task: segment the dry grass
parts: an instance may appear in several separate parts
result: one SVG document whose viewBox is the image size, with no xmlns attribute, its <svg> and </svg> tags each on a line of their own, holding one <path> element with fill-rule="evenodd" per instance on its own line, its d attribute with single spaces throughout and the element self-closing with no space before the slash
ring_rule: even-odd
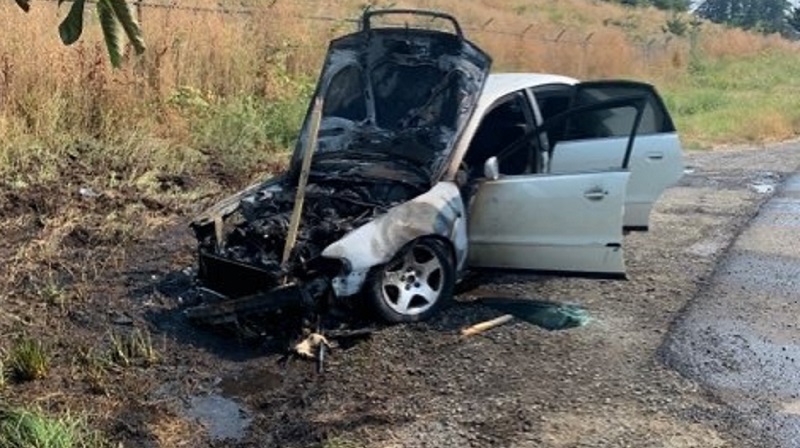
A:
<svg viewBox="0 0 800 448">
<path fill-rule="evenodd" d="M 111 346 L 109 354 L 110 361 L 122 367 L 128 367 L 137 364 L 149 366 L 159 361 L 158 351 L 154 348 L 151 335 L 149 331 L 136 328 L 129 332 L 124 333 L 110 332 L 109 337 Z"/>
<path fill-rule="evenodd" d="M 4 358 L 4 354 L 0 350 L 0 390 L 4 389 L 6 385 L 6 371 Z"/>
<path fill-rule="evenodd" d="M 183 447 L 196 446 L 196 440 L 198 433 L 203 433 L 199 423 L 195 421 L 190 421 L 183 417 L 169 413 L 161 413 L 147 425 L 149 431 L 157 441 L 159 447 L 172 447 L 176 448 Z"/>
<path fill-rule="evenodd" d="M 267 8 L 261 1 L 252 16 L 151 8 L 143 9 L 143 24 L 149 47 L 147 54 L 115 72 L 108 65 L 95 23 L 87 26 L 87 35 L 75 47 L 64 48 L 55 35 L 59 17 L 53 3 L 37 3 L 28 16 L 6 1 L 0 8 L 0 15 L 7 18 L 6 31 L 13 38 L 0 41 L 0 142 L 0 176 L 22 185 L 60 179 L 65 159 L 76 155 L 88 166 L 104 165 L 130 183 L 147 172 L 196 173 L 204 165 L 218 161 L 223 167 L 238 163 L 251 171 L 264 164 L 269 154 L 290 145 L 297 121 L 304 111 L 303 96 L 308 94 L 328 38 L 353 28 L 351 23 L 305 19 L 312 16 L 356 17 L 363 1 L 307 1 L 295 2 L 279 1 Z M 422 7 L 456 12 L 472 38 L 494 56 L 497 69 L 547 71 L 583 77 L 629 76 L 666 81 L 685 71 L 690 57 L 687 38 L 668 38 L 661 30 L 668 14 L 652 9 L 624 8 L 598 0 L 472 1 L 469 9 L 457 0 L 418 0 L 394 2 L 398 7 Z M 789 48 L 789 44 L 777 37 L 765 37 L 705 24 L 697 47 L 710 58 L 758 54 L 766 49 Z M 86 154 L 76 150 L 75 141 L 101 141 Z M 178 3 L 216 8 L 217 2 L 198 0 Z M 251 128 L 234 125 L 247 121 Z M 378 8 L 387 4 L 373 1 Z"/>
</svg>

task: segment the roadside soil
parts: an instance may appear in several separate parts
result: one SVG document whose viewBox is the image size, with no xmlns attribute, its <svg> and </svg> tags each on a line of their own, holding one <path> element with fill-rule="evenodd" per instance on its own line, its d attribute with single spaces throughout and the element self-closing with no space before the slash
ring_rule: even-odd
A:
<svg viewBox="0 0 800 448">
<path fill-rule="evenodd" d="M 191 214 L 212 199 L 202 198 L 190 208 L 174 199 L 145 203 L 136 195 L 111 190 L 89 197 L 53 190 L 3 198 L 0 255 L 6 262 L 0 277 L 0 350 L 8 351 L 14 339 L 23 335 L 45 341 L 53 356 L 47 378 L 29 383 L 12 383 L 0 392 L 0 403 L 35 405 L 54 412 L 68 409 L 86 413 L 91 424 L 125 446 L 392 447 L 759 447 L 768 443 L 740 430 L 737 414 L 714 395 L 665 365 L 660 347 L 675 320 L 709 280 L 721 255 L 772 192 L 763 186 L 775 186 L 800 166 L 800 144 L 792 143 L 769 147 L 688 153 L 686 177 L 661 198 L 652 216 L 650 232 L 628 234 L 625 244 L 629 281 L 616 281 L 508 275 L 485 277 L 478 288 L 458 296 L 456 304 L 431 322 L 380 328 L 369 338 L 331 351 L 324 375 L 316 375 L 313 363 L 284 356 L 288 340 L 281 335 L 249 341 L 191 327 L 180 312 L 193 299 L 191 274 L 195 245 L 186 225 Z M 466 340 L 458 336 L 459 329 L 502 313 L 470 301 L 483 296 L 529 298 L 581 305 L 592 317 L 587 326 L 551 332 L 519 320 Z M 129 334 L 134 329 L 151 334 L 156 360 L 135 360 L 128 366 L 106 362 L 114 335 Z M 121 212 L 133 204 L 143 210 L 148 223 L 126 220 Z M 125 222 L 109 231 L 103 226 L 112 210 Z M 167 188 L 191 189 L 191 185 L 174 181 Z M 53 196 L 64 198 L 53 206 Z"/>
</svg>

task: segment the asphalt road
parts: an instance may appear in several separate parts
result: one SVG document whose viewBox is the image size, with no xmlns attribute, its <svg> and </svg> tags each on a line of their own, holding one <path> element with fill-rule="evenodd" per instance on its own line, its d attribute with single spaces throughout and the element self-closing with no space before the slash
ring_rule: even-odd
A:
<svg viewBox="0 0 800 448">
<path fill-rule="evenodd" d="M 767 444 L 789 448 L 800 446 L 800 175 L 794 174 L 786 180 L 732 245 L 715 272 L 711 282 L 695 299 L 675 326 L 665 347 L 668 360 L 682 373 L 695 380 L 734 410 L 744 429 L 754 439 Z"/>
</svg>

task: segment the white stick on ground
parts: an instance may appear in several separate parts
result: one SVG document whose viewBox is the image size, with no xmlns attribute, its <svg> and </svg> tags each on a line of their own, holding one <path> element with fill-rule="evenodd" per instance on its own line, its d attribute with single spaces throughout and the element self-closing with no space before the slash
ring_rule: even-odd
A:
<svg viewBox="0 0 800 448">
<path fill-rule="evenodd" d="M 513 315 L 507 314 L 499 317 L 470 326 L 461 330 L 461 336 L 470 336 L 478 334 L 507 323 L 513 319 Z"/>
</svg>

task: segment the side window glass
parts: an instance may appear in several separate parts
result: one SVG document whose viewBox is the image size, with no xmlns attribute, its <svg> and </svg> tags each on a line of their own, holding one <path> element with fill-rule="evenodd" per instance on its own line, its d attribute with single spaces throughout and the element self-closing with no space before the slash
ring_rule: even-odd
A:
<svg viewBox="0 0 800 448">
<path fill-rule="evenodd" d="M 500 163 L 500 172 L 504 174 L 523 174 L 527 166 L 527 153 L 523 150 L 514 151 L 512 147 L 517 142 L 528 132 L 529 128 L 525 110 L 528 104 L 521 93 L 515 93 L 503 99 L 483 117 L 476 132 L 473 137 L 464 159 L 464 163 L 468 166 L 471 177 L 481 177 L 483 172 L 483 165 L 488 158 L 496 155 Z"/>
<path fill-rule="evenodd" d="M 572 91 L 570 90 L 555 92 L 535 92 L 535 97 L 541 113 L 542 115 L 542 119 L 545 120 L 564 112 L 569 108 L 570 104 Z"/>
<path fill-rule="evenodd" d="M 615 122 L 618 126 L 619 136 L 627 137 L 617 141 L 621 150 L 623 155 L 619 162 L 621 167 L 626 168 L 626 148 L 630 140 L 629 138 L 634 126 L 637 113 L 637 106 L 629 104 L 619 104 L 618 101 L 616 105 L 611 104 L 605 105 L 597 104 L 598 109 L 588 110 L 573 110 L 569 112 L 558 121 L 564 120 L 566 124 L 567 135 L 574 132 L 584 132 L 588 135 L 595 135 L 591 138 L 598 138 L 599 134 L 605 132 L 605 129 L 594 128 L 599 124 L 611 117 L 615 120 L 619 119 L 619 123 Z M 554 122 L 544 126 L 559 125 Z"/>
<path fill-rule="evenodd" d="M 629 108 L 618 108 L 604 110 L 585 112 L 567 121 L 564 133 L 562 140 L 576 140 L 597 138 L 620 137 L 626 137 L 630 135 L 631 127 L 636 115 L 635 109 Z"/>
<path fill-rule="evenodd" d="M 594 104 L 602 101 L 645 94 L 647 99 L 638 131 L 638 135 L 662 133 L 674 131 L 674 127 L 668 115 L 661 102 L 651 89 L 640 86 L 623 85 L 588 86 L 578 89 L 573 106 L 576 107 Z M 617 137 L 629 136 L 630 124 L 635 116 L 635 112 L 629 108 L 618 108 L 604 111 L 597 111 L 588 115 L 582 120 L 572 120 L 568 123 L 564 133 L 563 140 L 573 140 L 594 138 Z"/>
<path fill-rule="evenodd" d="M 361 121 L 365 119 L 367 114 L 364 90 L 365 86 L 363 75 L 361 70 L 355 65 L 346 67 L 333 76 L 326 93 L 323 114 L 324 117 L 337 117 L 353 121 Z"/>
</svg>

